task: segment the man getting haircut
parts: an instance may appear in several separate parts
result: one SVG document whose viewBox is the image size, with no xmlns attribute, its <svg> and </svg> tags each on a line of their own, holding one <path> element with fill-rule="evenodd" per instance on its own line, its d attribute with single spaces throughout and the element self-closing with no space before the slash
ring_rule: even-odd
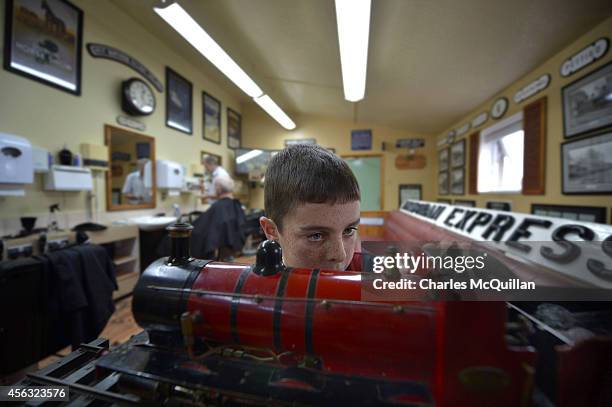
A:
<svg viewBox="0 0 612 407">
<path fill-rule="evenodd" d="M 360 219 L 360 191 L 356 178 L 345 161 L 324 148 L 314 145 L 295 145 L 284 149 L 272 158 L 265 174 L 264 203 L 266 216 L 260 217 L 260 224 L 267 238 L 278 241 L 282 247 L 285 264 L 292 267 L 346 270 L 353 259 L 357 242 L 357 229 Z"/>
</svg>

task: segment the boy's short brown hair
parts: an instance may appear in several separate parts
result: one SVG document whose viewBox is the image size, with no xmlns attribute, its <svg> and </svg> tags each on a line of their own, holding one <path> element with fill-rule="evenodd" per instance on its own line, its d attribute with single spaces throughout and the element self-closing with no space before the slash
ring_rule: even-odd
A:
<svg viewBox="0 0 612 407">
<path fill-rule="evenodd" d="M 303 203 L 345 203 L 360 200 L 360 189 L 354 174 L 346 162 L 328 150 L 316 145 L 295 145 L 286 148 L 275 155 L 271 160 L 265 173 L 264 202 L 266 216 L 274 221 L 280 231 L 284 217 L 293 209 Z"/>
</svg>

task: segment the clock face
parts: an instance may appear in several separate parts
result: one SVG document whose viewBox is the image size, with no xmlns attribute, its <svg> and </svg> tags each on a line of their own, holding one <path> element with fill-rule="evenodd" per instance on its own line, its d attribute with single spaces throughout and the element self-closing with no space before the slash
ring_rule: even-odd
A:
<svg viewBox="0 0 612 407">
<path fill-rule="evenodd" d="M 127 95 L 132 105 L 142 114 L 149 114 L 153 112 L 155 108 L 155 97 L 152 90 L 147 84 L 140 80 L 132 80 L 127 90 Z"/>
</svg>

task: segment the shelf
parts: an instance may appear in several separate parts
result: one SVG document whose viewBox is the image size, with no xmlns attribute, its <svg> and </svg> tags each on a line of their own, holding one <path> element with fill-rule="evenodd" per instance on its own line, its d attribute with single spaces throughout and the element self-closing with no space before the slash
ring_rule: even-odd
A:
<svg viewBox="0 0 612 407">
<path fill-rule="evenodd" d="M 115 266 L 118 266 L 131 262 L 138 260 L 136 256 L 122 256 L 120 257 L 115 257 L 117 258 L 113 259 L 113 262 Z"/>
</svg>

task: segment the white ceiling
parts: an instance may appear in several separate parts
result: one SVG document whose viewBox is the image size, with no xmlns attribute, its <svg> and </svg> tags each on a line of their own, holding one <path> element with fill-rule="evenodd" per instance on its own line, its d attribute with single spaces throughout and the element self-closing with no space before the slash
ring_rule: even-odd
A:
<svg viewBox="0 0 612 407">
<path fill-rule="evenodd" d="M 379 124 L 420 133 L 435 134 L 459 120 L 478 105 L 539 65 L 612 14 L 612 0 L 373 0 L 366 91 L 365 99 L 356 104 L 344 101 L 333 0 L 179 0 L 179 2 L 264 90 L 288 113 L 297 112 Z M 217 81 L 236 91 L 235 95 L 245 102 L 250 100 L 152 11 L 155 0 L 112 0 L 116 5 Z"/>
</svg>

